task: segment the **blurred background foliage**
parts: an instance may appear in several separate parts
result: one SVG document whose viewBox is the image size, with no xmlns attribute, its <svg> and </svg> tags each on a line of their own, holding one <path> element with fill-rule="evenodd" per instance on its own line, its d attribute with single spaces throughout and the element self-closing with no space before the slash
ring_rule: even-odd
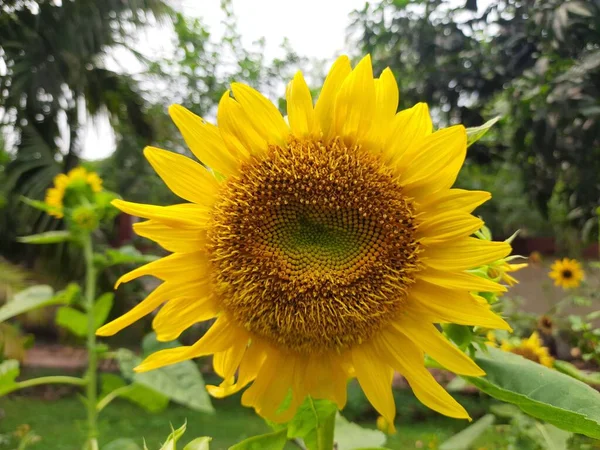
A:
<svg viewBox="0 0 600 450">
<path fill-rule="evenodd" d="M 281 59 L 266 60 L 263 40 L 249 47 L 242 42 L 230 0 L 221 2 L 225 17 L 222 35 L 214 36 L 200 18 L 189 18 L 178 11 L 176 3 L 165 0 L 94 1 L 4 0 L 0 5 L 0 122 L 3 130 L 0 148 L 0 256 L 32 266 L 47 256 L 51 267 L 67 265 L 69 256 L 59 249 L 24 249 L 13 237 L 62 227 L 61 223 L 22 205 L 21 195 L 40 199 L 53 176 L 81 163 L 100 173 L 107 187 L 130 200 L 164 205 L 175 200 L 144 160 L 141 149 L 150 144 L 186 153 L 185 145 L 165 111 L 170 103 L 179 103 L 212 121 L 216 105 L 232 79 L 258 87 L 285 109 L 284 86 L 298 68 L 304 70 L 311 86 L 319 86 L 328 62 L 307 59 L 283 42 Z M 458 181 L 460 187 L 490 190 L 495 200 L 479 210 L 497 237 L 506 237 L 519 227 L 522 236 L 555 236 L 564 247 L 575 253 L 594 240 L 598 233 L 594 212 L 600 200 L 600 0 L 502 0 L 496 1 L 384 0 L 368 2 L 348 18 L 348 45 L 354 58 L 370 52 L 377 73 L 389 66 L 396 74 L 401 90 L 401 108 L 423 101 L 429 103 L 436 127 L 459 123 L 474 127 L 497 115 L 504 117 L 495 128 L 469 150 L 468 159 Z M 116 140 L 116 151 L 104 160 L 80 161 L 86 123 L 107 116 Z M 167 54 L 143 54 L 138 45 L 143 33 L 164 31 L 173 49 Z M 125 54 L 133 69 L 114 64 L 116 53 Z"/>
</svg>

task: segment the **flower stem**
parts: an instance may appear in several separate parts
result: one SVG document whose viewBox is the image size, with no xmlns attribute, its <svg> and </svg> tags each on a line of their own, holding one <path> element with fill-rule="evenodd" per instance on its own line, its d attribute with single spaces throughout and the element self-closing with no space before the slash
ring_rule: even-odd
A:
<svg viewBox="0 0 600 450">
<path fill-rule="evenodd" d="M 86 380 L 77 377 L 65 376 L 45 376 L 47 377 L 42 377 L 30 379 L 18 382 L 11 386 L 10 389 L 1 391 L 3 396 L 14 391 L 30 387 L 47 384 L 69 384 L 76 385 L 80 386 L 86 384 Z"/>
<path fill-rule="evenodd" d="M 317 429 L 317 450 L 334 450 L 334 434 L 335 428 L 336 414 L 335 413 L 328 416 L 320 425 Z"/>
<path fill-rule="evenodd" d="M 88 424 L 88 432 L 87 449 L 97 448 L 97 439 L 98 435 L 97 422 L 97 364 L 96 337 L 95 335 L 96 329 L 93 311 L 95 296 L 96 274 L 93 259 L 93 251 L 91 235 L 87 234 L 83 239 L 83 244 L 86 269 L 85 292 L 85 303 L 88 320 L 87 335 L 87 342 L 88 364 L 86 379 L 87 408 Z"/>
</svg>

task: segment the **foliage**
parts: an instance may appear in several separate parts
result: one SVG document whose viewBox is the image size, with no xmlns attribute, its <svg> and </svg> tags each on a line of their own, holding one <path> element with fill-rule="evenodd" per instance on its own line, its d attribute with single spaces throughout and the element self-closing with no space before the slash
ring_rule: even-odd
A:
<svg viewBox="0 0 600 450">
<path fill-rule="evenodd" d="M 501 114 L 504 118 L 496 133 L 491 133 L 482 145 L 474 145 L 467 157 L 476 164 L 488 164 L 493 161 L 509 161 L 519 167 L 527 196 L 546 218 L 550 215 L 547 202 L 553 197 L 568 209 L 567 226 L 580 228 L 593 217 L 600 193 L 598 180 L 600 152 L 600 92 L 596 81 L 600 75 L 600 3 L 593 1 L 559 0 L 527 2 L 508 0 L 489 2 L 484 6 L 476 0 L 456 3 L 434 0 L 403 1 L 383 0 L 377 3 L 367 2 L 364 8 L 354 12 L 350 35 L 358 44 L 360 54 L 371 53 L 377 72 L 389 65 L 399 77 L 404 107 L 426 100 L 432 107 L 433 116 L 439 124 L 454 123 L 479 124 L 489 115 Z"/>
</svg>

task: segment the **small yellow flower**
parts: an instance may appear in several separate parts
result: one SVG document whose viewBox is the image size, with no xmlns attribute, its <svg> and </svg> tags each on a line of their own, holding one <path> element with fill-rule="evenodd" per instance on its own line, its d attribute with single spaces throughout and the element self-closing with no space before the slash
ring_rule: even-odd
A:
<svg viewBox="0 0 600 450">
<path fill-rule="evenodd" d="M 554 280 L 554 286 L 560 286 L 564 289 L 570 289 L 579 287 L 584 278 L 584 272 L 580 263 L 574 259 L 563 258 L 562 260 L 556 260 L 551 267 L 551 272 L 549 273 L 549 277 Z"/>
<path fill-rule="evenodd" d="M 94 172 L 88 172 L 84 167 L 77 167 L 64 174 L 59 174 L 54 179 L 54 186 L 50 188 L 46 191 L 45 203 L 51 207 L 49 214 L 57 218 L 62 218 L 64 215 L 65 197 L 68 191 L 78 187 L 83 188 L 88 188 L 94 193 L 102 191 L 102 179 Z"/>
<path fill-rule="evenodd" d="M 515 344 L 508 340 L 502 342 L 500 348 L 505 351 L 520 355 L 525 358 L 543 365 L 552 369 L 554 361 L 554 358 L 550 356 L 548 348 L 543 346 L 543 343 L 536 331 L 529 338 L 525 339 L 521 339 L 519 343 Z"/>
<path fill-rule="evenodd" d="M 451 188 L 466 157 L 466 129 L 460 125 L 434 131 L 427 106 L 422 103 L 398 113 L 398 86 L 389 68 L 375 79 L 368 55 L 353 69 L 347 56 L 334 62 L 316 105 L 301 73 L 297 73 L 287 89 L 287 122 L 272 102 L 250 87 L 235 82 L 220 100 L 216 127 L 177 104 L 168 110 L 194 155 L 212 170 L 180 154 L 149 147 L 144 154 L 170 189 L 190 203 L 164 207 L 116 200 L 112 203 L 123 211 L 149 220 L 135 224 L 136 233 L 154 240 L 173 254 L 124 275 L 118 282 L 126 282 L 143 275 L 154 275 L 164 282 L 135 308 L 98 330 L 99 336 L 112 335 L 163 305 L 152 323 L 160 341 L 172 341 L 194 323 L 217 318 L 205 335 L 194 345 L 167 349 L 148 356 L 136 370 L 145 371 L 212 353 L 214 370 L 225 380 L 220 386 L 207 386 L 211 395 L 222 397 L 245 389 L 241 402 L 273 421 L 289 421 L 306 396 L 333 401 L 343 409 L 348 379 L 356 377 L 367 397 L 392 430 L 396 410 L 391 386 L 394 370 L 402 373 L 421 402 L 447 416 L 468 419 L 468 412 L 441 387 L 424 366 L 425 353 L 450 370 L 463 375 L 480 376 L 485 372 L 440 333 L 434 323 L 452 323 L 510 330 L 509 325 L 486 305 L 478 302 L 473 292 L 503 292 L 505 287 L 468 271 L 506 257 L 512 251 L 509 242 L 495 242 L 471 237 L 484 223 L 470 213 L 490 197 L 490 193 Z M 287 398 L 288 409 L 280 410 Z"/>
</svg>

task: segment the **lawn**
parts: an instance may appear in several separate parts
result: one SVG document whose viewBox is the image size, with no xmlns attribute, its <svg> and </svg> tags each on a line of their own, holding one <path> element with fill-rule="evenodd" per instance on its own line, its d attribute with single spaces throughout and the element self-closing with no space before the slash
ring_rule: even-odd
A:
<svg viewBox="0 0 600 450">
<path fill-rule="evenodd" d="M 249 436 L 268 432 L 268 426 L 249 409 L 240 406 L 238 396 L 214 402 L 216 413 L 212 415 L 198 412 L 172 404 L 160 414 L 148 414 L 137 407 L 124 401 L 115 401 L 104 410 L 100 419 L 101 445 L 121 437 L 135 438 L 141 444 L 143 437 L 146 441 L 149 449 L 158 449 L 169 431 L 169 423 L 178 426 L 187 420 L 188 429 L 184 443 L 198 436 L 209 435 L 214 438 L 210 450 L 223 450 Z M 4 412 L 3 417 L 0 421 L 0 433 L 10 433 L 22 424 L 29 424 L 36 433 L 42 437 L 42 441 L 28 448 L 35 450 L 78 450 L 84 437 L 85 419 L 84 410 L 77 396 L 64 397 L 57 400 L 48 400 L 27 396 L 13 396 L 0 400 L 0 407 Z M 398 426 L 398 433 L 389 439 L 387 446 L 392 449 L 422 448 L 431 448 L 428 444 L 439 443 L 467 424 L 440 416 Z M 364 424 L 373 427 L 373 420 Z M 11 448 L 0 444 L 0 449 Z M 296 448 L 290 444 L 289 448 Z"/>
</svg>

